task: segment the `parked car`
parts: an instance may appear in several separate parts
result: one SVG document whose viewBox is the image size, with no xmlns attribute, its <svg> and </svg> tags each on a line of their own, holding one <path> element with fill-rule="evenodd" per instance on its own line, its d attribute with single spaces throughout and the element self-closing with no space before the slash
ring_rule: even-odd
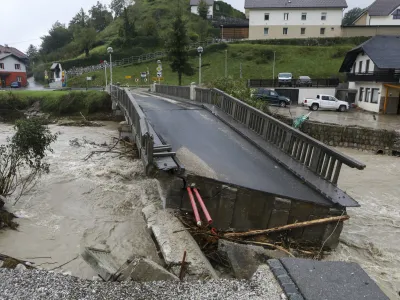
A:
<svg viewBox="0 0 400 300">
<path fill-rule="evenodd" d="M 329 95 L 325 95 L 319 94 L 321 95 L 317 95 L 316 99 L 311 98 L 307 98 L 303 100 L 303 105 L 309 107 L 310 110 L 316 111 L 320 109 L 329 110 L 336 110 L 342 112 L 346 112 L 349 108 L 349 103 L 344 101 L 339 100 L 333 96 Z"/>
<path fill-rule="evenodd" d="M 296 82 L 296 85 L 299 86 L 304 86 L 311 87 L 312 85 L 312 81 L 310 77 L 308 76 L 300 76 Z"/>
<path fill-rule="evenodd" d="M 19 88 L 20 86 L 19 82 L 12 82 L 10 86 L 12 88 Z"/>
<path fill-rule="evenodd" d="M 279 86 L 283 86 L 286 85 L 291 87 L 292 85 L 292 81 L 293 77 L 291 73 L 279 73 L 278 76 L 278 84 Z"/>
<path fill-rule="evenodd" d="M 277 92 L 271 89 L 263 88 L 256 88 L 258 89 L 254 89 L 251 96 L 253 99 L 260 100 L 268 101 L 271 105 L 278 105 L 281 107 L 285 107 L 291 104 L 291 100 L 288 98 L 284 96 L 280 96 Z"/>
</svg>

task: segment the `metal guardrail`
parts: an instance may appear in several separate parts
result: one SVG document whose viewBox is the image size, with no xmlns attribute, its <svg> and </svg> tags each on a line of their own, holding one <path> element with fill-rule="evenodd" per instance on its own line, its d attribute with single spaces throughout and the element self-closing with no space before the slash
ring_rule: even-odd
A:
<svg viewBox="0 0 400 300">
<path fill-rule="evenodd" d="M 290 157 L 294 159 L 320 177 L 325 180 L 336 185 L 338 181 L 339 175 L 343 164 L 361 170 L 365 168 L 365 164 L 360 163 L 352 158 L 333 149 L 321 142 L 296 129 L 229 95 L 220 90 L 216 89 L 195 88 L 195 101 L 205 104 L 214 105 L 235 120 L 246 127 Z M 175 86 L 171 87 L 164 85 L 156 85 L 156 92 L 185 99 L 190 100 L 190 87 L 183 87 Z"/>
<path fill-rule="evenodd" d="M 341 81 L 337 78 L 322 78 L 318 79 L 311 79 L 311 84 L 298 82 L 298 79 L 293 79 L 289 82 L 287 82 L 284 84 L 279 83 L 278 79 L 272 80 L 274 79 L 249 79 L 248 82 L 248 87 L 252 88 L 263 87 L 319 87 L 337 87 Z"/>
<path fill-rule="evenodd" d="M 117 102 L 119 107 L 124 111 L 126 117 L 129 121 L 136 144 L 139 151 L 139 155 L 143 162 L 146 170 L 147 175 L 153 165 L 154 159 L 153 155 L 154 149 L 154 139 L 149 130 L 149 125 L 143 112 L 130 93 L 126 90 L 122 88 L 115 86 L 111 86 L 110 89 L 111 89 L 110 93 L 113 101 Z"/>
<path fill-rule="evenodd" d="M 334 184 L 337 184 L 342 165 L 344 164 L 352 168 L 364 169 L 365 165 L 329 147 L 323 143 L 294 128 L 227 94 L 217 89 L 211 89 L 195 88 L 196 97 L 194 98 L 199 102 L 214 105 L 230 116 L 235 120 L 254 132 L 292 158 L 299 162 L 303 165 L 322 178 Z"/>
<path fill-rule="evenodd" d="M 138 56 L 131 56 L 131 57 L 113 61 L 112 64 L 113 67 L 124 66 L 141 63 L 158 59 L 167 56 L 168 52 L 166 49 L 162 51 L 158 51 L 153 53 L 149 53 Z M 92 66 L 82 67 L 77 67 L 79 68 L 74 67 L 66 71 L 66 72 L 69 77 L 78 76 L 90 72 L 101 70 L 108 66 L 104 64 L 97 64 Z M 194 43 L 190 44 L 186 49 L 189 50 L 197 49 L 199 46 L 206 47 L 210 45 L 220 43 L 221 41 L 217 39 L 207 39 L 209 40 Z"/>
</svg>

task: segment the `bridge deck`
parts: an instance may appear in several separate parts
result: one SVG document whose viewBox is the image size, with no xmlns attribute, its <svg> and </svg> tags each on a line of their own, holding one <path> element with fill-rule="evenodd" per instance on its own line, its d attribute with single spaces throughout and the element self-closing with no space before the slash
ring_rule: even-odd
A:
<svg viewBox="0 0 400 300">
<path fill-rule="evenodd" d="M 321 195 L 306 185 L 294 175 L 280 166 L 272 159 L 267 156 L 210 113 L 203 109 L 176 101 L 135 91 L 133 95 L 157 133 L 168 143 L 172 145 L 174 152 L 184 146 L 201 159 L 215 171 L 218 180 L 224 181 L 254 189 L 260 190 L 290 198 L 302 200 L 324 205 L 331 205 L 332 203 Z"/>
</svg>

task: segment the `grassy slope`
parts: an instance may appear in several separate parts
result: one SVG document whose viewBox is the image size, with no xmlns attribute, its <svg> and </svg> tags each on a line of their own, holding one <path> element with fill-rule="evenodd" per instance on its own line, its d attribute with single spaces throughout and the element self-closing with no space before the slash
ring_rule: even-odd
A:
<svg viewBox="0 0 400 300">
<path fill-rule="evenodd" d="M 242 71 L 244 79 L 253 79 L 272 78 L 272 64 L 273 51 L 276 51 L 276 67 L 275 72 L 276 76 L 279 72 L 292 72 L 296 78 L 301 75 L 308 75 L 314 78 L 324 78 L 334 76 L 339 76 L 338 71 L 342 62 L 344 55 L 354 45 L 343 46 L 321 47 L 291 46 L 258 45 L 244 44 L 230 44 L 228 47 L 228 75 L 234 78 L 239 78 L 240 71 L 240 63 L 242 63 Z M 205 49 L 203 56 L 202 78 L 204 83 L 209 82 L 216 78 L 224 76 L 225 70 L 225 49 L 210 53 Z M 113 81 L 123 84 L 135 85 L 134 78 L 140 77 L 140 72 L 146 71 L 148 66 L 152 77 L 155 75 L 157 65 L 155 61 L 138 65 L 114 68 L 113 73 Z M 91 82 L 91 86 L 99 86 L 104 85 L 104 71 L 99 71 L 90 73 L 77 77 L 69 79 L 68 85 L 73 87 L 86 85 L 85 80 L 87 76 L 95 76 L 95 80 Z M 171 84 L 177 84 L 177 74 L 172 73 L 167 61 L 164 60 L 163 67 L 163 76 L 165 79 L 164 83 Z M 192 57 L 191 62 L 196 71 L 195 76 L 183 76 L 183 84 L 186 85 L 198 81 L 198 57 Z M 132 79 L 124 79 L 128 75 L 132 76 Z"/>
</svg>

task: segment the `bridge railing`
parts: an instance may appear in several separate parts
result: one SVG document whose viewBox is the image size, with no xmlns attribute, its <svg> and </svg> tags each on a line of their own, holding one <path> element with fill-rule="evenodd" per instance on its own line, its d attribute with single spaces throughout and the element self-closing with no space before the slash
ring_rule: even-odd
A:
<svg viewBox="0 0 400 300">
<path fill-rule="evenodd" d="M 364 169 L 365 165 L 329 147 L 323 143 L 292 127 L 233 97 L 217 89 L 213 89 L 195 88 L 195 101 L 216 106 L 235 120 L 254 132 L 265 140 L 272 144 L 286 154 L 297 161 L 322 178 L 334 184 L 337 184 L 342 165 L 344 164 L 352 168 Z"/>
<path fill-rule="evenodd" d="M 148 173 L 152 165 L 154 160 L 153 156 L 154 144 L 153 137 L 150 132 L 149 125 L 143 112 L 131 94 L 124 89 L 116 86 L 110 86 L 110 92 L 113 102 L 114 100 L 123 111 L 131 126 L 133 137 L 134 135 L 135 142 L 139 151 L 139 155 L 143 162 L 147 173 Z"/>
<path fill-rule="evenodd" d="M 178 97 L 190 100 L 190 89 L 192 89 L 188 86 L 182 86 L 164 85 L 156 85 L 156 92 L 159 93 L 176 97 Z"/>
</svg>

